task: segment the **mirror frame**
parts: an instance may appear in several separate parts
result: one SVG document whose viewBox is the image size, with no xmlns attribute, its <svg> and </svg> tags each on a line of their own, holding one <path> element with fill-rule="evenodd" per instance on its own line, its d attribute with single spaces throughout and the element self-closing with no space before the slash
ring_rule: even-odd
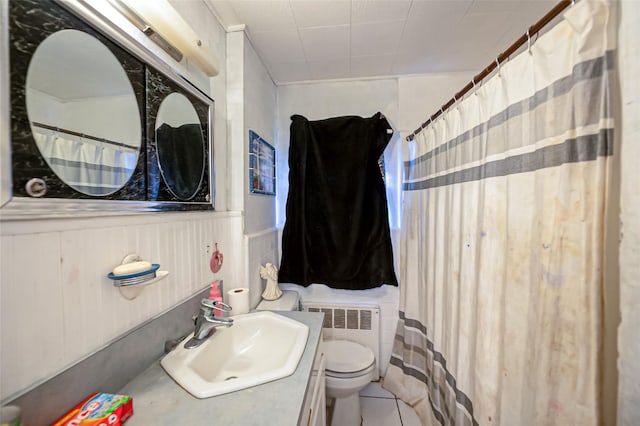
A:
<svg viewBox="0 0 640 426">
<path fill-rule="evenodd" d="M 46 3 L 36 0 L 13 0 L 9 2 L 10 22 L 11 91 L 11 134 L 13 193 L 16 196 L 27 197 L 26 184 L 30 179 L 36 177 L 44 180 L 47 186 L 46 198 L 77 198 L 123 200 L 138 200 L 145 190 L 144 151 L 144 68 L 144 64 L 73 15 L 60 10 L 59 6 L 51 2 Z M 29 67 L 38 47 L 51 35 L 64 29 L 73 29 L 86 33 L 99 41 L 115 56 L 125 72 L 131 84 L 138 107 L 141 132 L 141 137 L 136 166 L 130 178 L 119 190 L 105 196 L 92 196 L 81 192 L 64 182 L 48 164 L 34 140 L 27 105 L 26 93 L 27 77 Z M 27 14 L 26 11 L 32 10 L 37 3 L 44 13 Z M 25 22 L 20 21 L 24 16 Z"/>
<path fill-rule="evenodd" d="M 143 68 L 152 67 L 192 98 L 201 102 L 206 111 L 203 123 L 207 135 L 206 144 L 208 154 L 205 174 L 200 191 L 208 191 L 209 201 L 190 201 L 148 200 L 146 182 L 149 178 L 146 168 L 149 135 L 146 133 L 149 121 L 144 101 L 139 101 L 138 88 L 134 86 L 138 107 L 143 109 L 140 119 L 143 138 L 137 167 L 134 175 L 136 179 L 145 179 L 142 192 L 135 191 L 136 197 L 130 189 L 130 185 L 139 185 L 138 181 L 132 183 L 134 177 L 122 188 L 109 196 L 92 197 L 78 192 L 65 185 L 71 191 L 76 193 L 74 197 L 61 193 L 65 198 L 33 198 L 28 196 L 20 183 L 12 180 L 14 175 L 13 166 L 15 157 L 20 155 L 20 145 L 13 140 L 15 133 L 13 129 L 17 122 L 28 134 L 31 156 L 34 148 L 39 158 L 44 162 L 33 139 L 26 110 L 24 85 L 28 63 L 21 68 L 21 110 L 9 110 L 9 105 L 13 106 L 15 85 L 14 74 L 18 74 L 11 55 L 11 70 L 8 61 L 2 60 L 0 64 L 3 68 L 0 87 L 9 89 L 0 102 L 0 119 L 3 124 L 0 135 L 0 220 L 11 220 L 66 217 L 92 217 L 128 214 L 142 212 L 213 210 L 215 206 L 215 182 L 213 170 L 213 146 L 214 100 L 186 78 L 184 71 L 180 71 L 172 65 L 172 60 L 155 51 L 152 43 L 134 27 L 128 27 L 125 19 L 111 7 L 95 6 L 84 0 L 48 0 L 37 2 L 38 6 L 49 4 L 81 25 L 80 30 L 89 33 L 105 44 L 120 59 L 121 55 L 127 56 L 142 64 Z M 0 1 L 0 59 L 9 58 L 11 33 L 10 28 L 10 3 L 23 0 Z M 146 86 L 143 72 L 142 77 L 142 97 L 146 96 Z M 128 199 L 119 198 L 122 193 L 129 195 Z M 26 136 L 18 134 L 24 142 Z M 47 36 L 43 32 L 42 41 Z M 11 122 L 11 127 L 5 125 Z"/>
<path fill-rule="evenodd" d="M 10 73 L 9 62 L 9 54 L 8 1 L 0 1 L 0 108 L 0 210 L 10 200 L 12 195 L 11 190 L 12 185 L 11 174 L 10 121 L 10 99 L 9 95 L 10 88 L 9 77 Z"/>
<path fill-rule="evenodd" d="M 148 189 L 147 198 L 160 201 L 184 202 L 176 196 L 166 183 L 161 171 L 158 157 L 155 127 L 159 110 L 162 103 L 171 93 L 178 93 L 185 96 L 191 103 L 200 121 L 204 145 L 205 165 L 202 178 L 197 190 L 188 202 L 209 203 L 209 171 L 207 166 L 211 161 L 209 150 L 209 133 L 206 125 L 201 124 L 208 122 L 208 106 L 181 88 L 161 73 L 151 67 L 147 67 L 146 73 L 147 95 L 147 165 L 149 172 Z"/>
</svg>

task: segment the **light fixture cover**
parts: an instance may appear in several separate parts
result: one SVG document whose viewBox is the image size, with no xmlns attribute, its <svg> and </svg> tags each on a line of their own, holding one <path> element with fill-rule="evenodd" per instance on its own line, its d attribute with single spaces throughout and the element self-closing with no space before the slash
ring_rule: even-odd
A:
<svg viewBox="0 0 640 426">
<path fill-rule="evenodd" d="M 119 0 L 127 6 L 141 18 L 155 32 L 180 51 L 192 62 L 209 76 L 216 76 L 219 72 L 219 66 L 218 61 L 214 54 L 191 27 L 173 7 L 168 0 Z"/>
</svg>

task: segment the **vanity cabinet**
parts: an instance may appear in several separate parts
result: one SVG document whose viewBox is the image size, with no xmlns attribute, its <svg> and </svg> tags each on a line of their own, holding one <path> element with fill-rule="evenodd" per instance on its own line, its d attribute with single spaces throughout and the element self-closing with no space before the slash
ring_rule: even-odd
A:
<svg viewBox="0 0 640 426">
<path fill-rule="evenodd" d="M 325 357 L 323 341 L 321 340 L 316 352 L 310 379 L 308 384 L 305 398 L 298 426 L 326 426 L 326 417 L 325 364 Z"/>
<path fill-rule="evenodd" d="M 157 362 L 115 393 L 132 396 L 134 402 L 134 415 L 127 421 L 126 426 L 171 425 L 204 425 L 245 426 L 249 425 L 262 426 L 287 426 L 316 425 L 321 426 L 326 425 L 325 402 L 324 354 L 321 337 L 324 314 L 316 312 L 282 311 L 277 314 L 296 320 L 310 327 L 305 350 L 294 373 L 286 377 L 249 388 L 204 399 L 195 398 L 182 388 L 162 369 L 160 362 Z"/>
</svg>

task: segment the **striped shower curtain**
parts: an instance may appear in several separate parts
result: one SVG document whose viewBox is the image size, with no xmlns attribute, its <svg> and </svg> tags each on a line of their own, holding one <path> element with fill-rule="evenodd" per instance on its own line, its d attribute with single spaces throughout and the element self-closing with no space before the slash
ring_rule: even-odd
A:
<svg viewBox="0 0 640 426">
<path fill-rule="evenodd" d="M 613 125 L 609 91 L 614 69 L 609 4 L 584 0 L 569 8 L 561 21 L 518 56 L 503 65 L 491 79 L 417 135 L 415 142 L 410 142 L 410 159 L 405 162 L 399 320 L 391 360 L 383 386 L 415 408 L 424 425 L 601 425 L 600 401 L 602 323 L 604 233 L 613 144 Z"/>
<path fill-rule="evenodd" d="M 138 152 L 132 149 L 119 147 L 84 139 L 79 137 L 44 129 L 38 129 L 34 134 L 34 138 L 40 151 L 52 169 L 60 179 L 75 189 L 83 193 L 96 196 L 108 195 L 116 191 L 126 184 L 135 169 L 138 157 Z"/>
</svg>

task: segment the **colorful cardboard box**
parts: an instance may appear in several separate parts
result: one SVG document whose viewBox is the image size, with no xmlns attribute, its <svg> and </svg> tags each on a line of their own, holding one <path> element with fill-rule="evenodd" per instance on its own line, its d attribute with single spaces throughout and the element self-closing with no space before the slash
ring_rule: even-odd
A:
<svg viewBox="0 0 640 426">
<path fill-rule="evenodd" d="M 132 398 L 128 396 L 100 393 L 96 392 L 83 401 L 53 424 L 51 426 L 118 426 L 123 424 L 133 413 L 133 402 Z"/>
</svg>

